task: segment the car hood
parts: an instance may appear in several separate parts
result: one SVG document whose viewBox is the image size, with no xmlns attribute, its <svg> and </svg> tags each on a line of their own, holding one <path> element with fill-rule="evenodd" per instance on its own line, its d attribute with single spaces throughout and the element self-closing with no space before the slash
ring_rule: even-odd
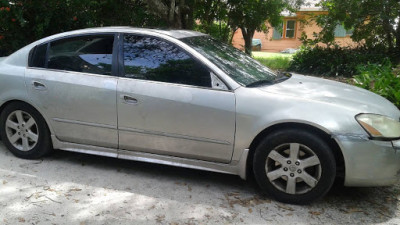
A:
<svg viewBox="0 0 400 225">
<path fill-rule="evenodd" d="M 369 91 L 350 85 L 334 81 L 313 77 L 293 74 L 291 78 L 283 82 L 272 85 L 260 87 L 261 90 L 266 92 L 273 93 L 285 96 L 291 96 L 296 98 L 300 98 L 312 101 L 317 101 L 335 105 L 356 111 L 359 113 L 374 113 L 381 114 L 398 118 L 400 112 L 393 104 L 384 98 Z"/>
</svg>

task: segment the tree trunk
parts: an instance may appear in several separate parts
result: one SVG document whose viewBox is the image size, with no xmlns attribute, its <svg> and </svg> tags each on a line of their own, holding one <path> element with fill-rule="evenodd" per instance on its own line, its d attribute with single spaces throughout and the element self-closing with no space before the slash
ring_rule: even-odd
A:
<svg viewBox="0 0 400 225">
<path fill-rule="evenodd" d="M 400 21 L 398 21 L 396 33 L 396 49 L 397 49 L 396 51 L 399 55 L 400 53 Z M 398 11 L 398 15 L 399 17 L 397 18 L 400 18 L 400 10 Z M 400 59 L 400 55 L 396 56 Z M 399 3 L 400 5 L 400 2 Z"/>
<path fill-rule="evenodd" d="M 228 44 L 232 44 L 234 36 L 237 30 L 237 28 L 231 28 L 231 33 L 229 37 Z"/>
<path fill-rule="evenodd" d="M 187 4 L 186 17 L 186 21 L 184 29 L 193 30 L 194 26 L 194 1 L 188 1 Z"/>
<path fill-rule="evenodd" d="M 245 44 L 244 49 L 245 47 L 245 53 L 251 56 L 252 54 L 252 41 L 255 31 L 255 29 L 244 28 L 240 28 L 242 32 L 243 38 L 244 38 Z"/>
<path fill-rule="evenodd" d="M 392 26 L 390 22 L 389 18 L 384 18 L 383 21 L 383 27 L 384 31 L 386 34 L 386 40 L 389 48 L 389 52 L 391 52 L 391 54 L 394 50 L 393 30 Z M 391 8 L 389 7 L 389 3 L 385 1 L 387 4 L 383 5 L 386 15 L 390 15 L 390 12 Z"/>
<path fill-rule="evenodd" d="M 168 15 L 168 22 L 170 26 L 173 24 L 174 24 L 175 14 L 175 7 L 176 3 L 175 0 L 171 0 L 170 3 L 170 5 Z"/>
</svg>

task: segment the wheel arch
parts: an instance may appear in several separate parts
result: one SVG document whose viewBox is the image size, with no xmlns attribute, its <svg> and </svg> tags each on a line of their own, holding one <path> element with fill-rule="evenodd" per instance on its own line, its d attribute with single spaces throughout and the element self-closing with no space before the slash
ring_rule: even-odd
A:
<svg viewBox="0 0 400 225">
<path fill-rule="evenodd" d="M 253 162 L 253 158 L 256 148 L 261 141 L 268 135 L 279 130 L 289 129 L 290 128 L 294 128 L 303 130 L 308 131 L 318 136 L 327 143 L 333 152 L 335 158 L 337 171 L 336 172 L 338 178 L 344 178 L 345 174 L 345 168 L 344 157 L 341 149 L 338 143 L 333 139 L 331 135 L 322 129 L 308 124 L 297 122 L 283 122 L 285 123 L 280 123 L 272 125 L 268 127 L 263 130 L 254 138 L 249 147 L 249 153 L 247 159 L 246 167 L 246 171 L 247 176 L 252 176 L 253 168 L 252 169 Z"/>
<path fill-rule="evenodd" d="M 17 102 L 26 104 L 33 108 L 34 109 L 42 116 L 46 123 L 46 125 L 52 135 L 53 133 L 53 131 L 47 118 L 42 111 L 30 103 L 26 101 L 18 99 L 14 99 L 6 101 L 1 105 L 0 106 L 0 114 L 2 113 L 5 108 L 9 105 L 13 103 L 17 103 Z"/>
</svg>

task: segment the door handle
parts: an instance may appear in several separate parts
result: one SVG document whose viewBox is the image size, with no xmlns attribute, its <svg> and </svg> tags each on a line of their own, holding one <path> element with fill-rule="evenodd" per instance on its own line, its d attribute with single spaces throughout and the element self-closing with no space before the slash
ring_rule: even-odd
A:
<svg viewBox="0 0 400 225">
<path fill-rule="evenodd" d="M 125 103 L 130 104 L 137 104 L 138 102 L 138 100 L 137 99 L 130 96 L 124 95 L 122 95 L 122 97 Z"/>
<path fill-rule="evenodd" d="M 34 88 L 34 89 L 39 90 L 47 90 L 46 86 L 43 84 L 37 81 L 33 81 L 32 84 Z"/>
</svg>

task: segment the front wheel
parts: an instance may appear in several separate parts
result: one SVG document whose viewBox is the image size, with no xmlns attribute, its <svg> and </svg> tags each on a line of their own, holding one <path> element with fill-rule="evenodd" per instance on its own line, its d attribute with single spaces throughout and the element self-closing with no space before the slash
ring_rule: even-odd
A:
<svg viewBox="0 0 400 225">
<path fill-rule="evenodd" d="M 334 156 L 329 146 L 318 136 L 312 133 L 296 129 L 286 129 L 271 134 L 264 139 L 255 150 L 253 161 L 253 170 L 258 184 L 263 190 L 279 201 L 287 203 L 298 204 L 306 204 L 316 200 L 324 196 L 330 189 L 334 181 L 336 173 L 336 166 Z"/>
<path fill-rule="evenodd" d="M 16 102 L 6 106 L 0 116 L 0 129 L 1 127 L 0 135 L 5 145 L 15 156 L 26 159 L 37 159 L 51 152 L 52 148 L 49 132 L 45 121 L 41 115 L 32 107 L 24 103 Z"/>
</svg>

